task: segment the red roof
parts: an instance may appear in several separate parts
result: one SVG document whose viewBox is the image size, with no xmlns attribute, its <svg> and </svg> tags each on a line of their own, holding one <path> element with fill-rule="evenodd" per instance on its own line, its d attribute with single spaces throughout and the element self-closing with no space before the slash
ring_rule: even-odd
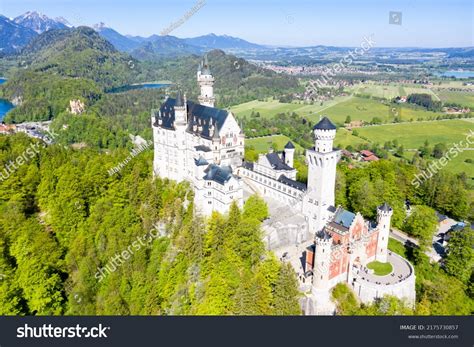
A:
<svg viewBox="0 0 474 347">
<path fill-rule="evenodd" d="M 366 161 L 378 161 L 379 159 L 378 157 L 374 155 L 369 155 L 371 156 L 364 157 L 363 160 Z"/>
<path fill-rule="evenodd" d="M 374 155 L 374 153 L 368 150 L 363 150 L 359 152 L 361 153 L 360 154 L 364 156 L 365 157 L 375 156 Z"/>
</svg>

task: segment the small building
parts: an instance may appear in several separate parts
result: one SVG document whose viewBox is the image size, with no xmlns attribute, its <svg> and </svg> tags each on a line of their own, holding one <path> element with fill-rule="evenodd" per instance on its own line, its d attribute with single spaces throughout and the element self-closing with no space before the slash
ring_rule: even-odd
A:
<svg viewBox="0 0 474 347">
<path fill-rule="evenodd" d="M 15 132 L 16 131 L 16 127 L 15 125 L 1 124 L 0 125 L 0 134 L 10 134 Z"/>
<path fill-rule="evenodd" d="M 374 153 L 368 150 L 364 150 L 360 151 L 361 158 L 362 160 L 367 162 L 372 161 L 378 161 L 379 159 Z"/>
</svg>

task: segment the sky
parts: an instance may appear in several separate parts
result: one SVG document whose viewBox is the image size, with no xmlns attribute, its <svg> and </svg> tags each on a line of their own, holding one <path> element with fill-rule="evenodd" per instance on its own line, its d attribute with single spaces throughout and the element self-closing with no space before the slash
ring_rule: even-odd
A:
<svg viewBox="0 0 474 347">
<path fill-rule="evenodd" d="M 123 34 L 146 36 L 161 33 L 175 23 L 183 22 L 168 34 L 179 37 L 194 37 L 211 33 L 234 36 L 256 43 L 279 46 L 310 46 L 314 45 L 359 46 L 365 37 L 372 35 L 377 47 L 457 47 L 474 46 L 474 0 L 285 0 L 144 0 L 0 0 L 0 13 L 8 17 L 14 17 L 30 10 L 35 10 L 51 17 L 63 16 L 74 25 L 92 25 L 101 21 Z M 401 12 L 401 24 L 389 24 L 390 11 Z"/>
</svg>

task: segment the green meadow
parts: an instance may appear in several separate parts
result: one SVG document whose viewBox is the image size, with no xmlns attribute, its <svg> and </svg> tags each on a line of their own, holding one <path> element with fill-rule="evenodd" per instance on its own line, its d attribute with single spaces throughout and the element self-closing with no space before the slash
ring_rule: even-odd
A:
<svg viewBox="0 0 474 347">
<path fill-rule="evenodd" d="M 422 146 L 427 140 L 431 147 L 439 143 L 445 143 L 448 148 L 454 144 L 458 144 L 462 141 L 467 145 L 466 138 L 470 130 L 474 131 L 474 122 L 470 120 L 445 120 L 441 121 L 397 124 L 366 127 L 357 129 L 359 138 L 349 134 L 345 134 L 343 143 L 346 147 L 349 143 L 354 146 L 367 139 L 372 143 L 378 143 L 382 145 L 387 141 L 396 140 L 407 149 L 417 149 Z M 450 160 L 446 168 L 452 172 L 457 173 L 464 172 L 470 177 L 474 177 L 474 163 L 469 163 L 465 161 L 469 159 L 474 162 L 474 150 L 465 150 Z M 405 152 L 404 156 L 408 159 L 412 158 L 415 152 Z M 470 144 L 470 148 L 474 148 L 474 144 Z M 471 141 L 474 140 L 473 136 Z"/>
<path fill-rule="evenodd" d="M 349 115 L 353 121 L 359 120 L 369 122 L 375 117 L 379 118 L 384 122 L 391 122 L 394 118 L 388 105 L 381 101 L 373 99 L 360 97 L 341 97 L 324 103 L 322 105 L 309 105 L 301 103 L 281 103 L 276 100 L 260 101 L 253 101 L 231 107 L 231 111 L 239 118 L 249 116 L 252 112 L 259 112 L 261 117 L 272 117 L 280 113 L 290 112 L 294 112 L 309 119 L 314 122 L 318 120 L 323 115 L 328 116 L 335 123 L 342 125 Z M 437 113 L 418 108 L 413 108 L 402 105 L 399 108 L 401 115 L 401 120 L 407 120 L 427 119 L 441 115 Z"/>
<path fill-rule="evenodd" d="M 316 115 L 328 108 L 352 97 L 347 96 L 345 97 L 337 97 L 332 100 L 323 102 L 323 104 L 319 103 L 312 105 L 301 102 L 285 103 L 281 103 L 277 100 L 272 99 L 268 99 L 265 101 L 260 101 L 256 100 L 230 107 L 230 111 L 234 113 L 238 117 L 243 117 L 250 116 L 252 112 L 259 112 L 261 117 L 272 117 L 280 113 L 295 112 L 302 116 L 306 116 L 314 114 L 314 119 L 318 119 Z"/>
<path fill-rule="evenodd" d="M 474 123 L 466 120 L 440 120 L 442 121 L 404 123 L 365 127 L 357 129 L 360 137 L 367 138 L 372 142 L 382 144 L 387 141 L 395 139 L 406 148 L 418 148 L 423 145 L 426 140 L 432 145 L 439 143 L 446 143 L 448 146 L 466 139 L 470 129 L 474 131 Z"/>
<path fill-rule="evenodd" d="M 460 104 L 461 105 L 466 106 L 472 109 L 474 108 L 474 92 L 466 92 L 454 91 L 444 90 L 443 90 L 436 91 L 437 94 L 443 102 L 454 103 Z"/>
<path fill-rule="evenodd" d="M 274 135 L 270 136 L 255 138 L 250 138 L 245 140 L 245 146 L 250 146 L 254 147 L 256 151 L 260 153 L 264 153 L 268 151 L 270 147 L 272 147 L 274 143 L 278 151 L 283 150 L 284 146 L 291 140 L 287 136 L 283 135 Z M 297 143 L 293 142 L 295 146 L 297 152 L 303 153 L 304 149 Z"/>
</svg>

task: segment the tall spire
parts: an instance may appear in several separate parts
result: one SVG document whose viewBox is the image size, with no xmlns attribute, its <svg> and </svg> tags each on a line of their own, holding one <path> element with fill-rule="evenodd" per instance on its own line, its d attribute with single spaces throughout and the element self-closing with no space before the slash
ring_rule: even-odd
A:
<svg viewBox="0 0 474 347">
<path fill-rule="evenodd" d="M 201 92 L 198 98 L 200 104 L 206 106 L 211 107 L 215 107 L 215 99 L 213 90 L 214 78 L 211 74 L 207 55 L 205 55 L 203 61 L 201 62 L 200 69 L 197 74 L 197 81 L 200 87 Z"/>
<path fill-rule="evenodd" d="M 210 67 L 209 65 L 208 58 L 207 54 L 205 54 L 204 59 L 203 66 L 201 70 L 201 73 L 204 75 L 211 75 Z"/>
<path fill-rule="evenodd" d="M 175 107 L 176 106 L 180 107 L 184 106 L 184 101 L 181 90 L 179 88 L 177 92 Z"/>
</svg>

